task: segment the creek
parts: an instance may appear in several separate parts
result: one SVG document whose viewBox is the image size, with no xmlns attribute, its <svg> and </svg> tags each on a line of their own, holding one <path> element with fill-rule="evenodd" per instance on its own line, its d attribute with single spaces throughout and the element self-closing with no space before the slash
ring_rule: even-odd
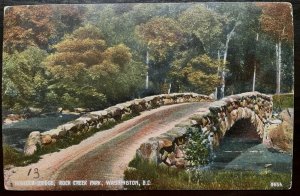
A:
<svg viewBox="0 0 300 196">
<path fill-rule="evenodd" d="M 6 125 L 2 125 L 2 132 L 3 144 L 7 144 L 15 148 L 20 151 L 24 149 L 25 143 L 28 136 L 32 131 L 37 131 L 44 132 L 54 128 L 67 122 L 75 119 L 79 117 L 79 115 L 73 114 L 68 114 L 54 113 L 50 115 L 39 116 L 41 117 L 35 117 L 27 119 L 17 122 Z"/>
<path fill-rule="evenodd" d="M 286 153 L 282 153 L 274 150 L 269 149 L 262 144 L 261 140 L 256 133 L 255 127 L 247 120 L 241 120 L 234 125 L 225 135 L 220 144 L 219 148 L 215 151 L 213 156 L 213 160 L 207 168 L 214 170 L 224 170 L 263 171 L 267 170 L 277 172 L 291 172 L 292 168 L 292 155 Z"/>
</svg>

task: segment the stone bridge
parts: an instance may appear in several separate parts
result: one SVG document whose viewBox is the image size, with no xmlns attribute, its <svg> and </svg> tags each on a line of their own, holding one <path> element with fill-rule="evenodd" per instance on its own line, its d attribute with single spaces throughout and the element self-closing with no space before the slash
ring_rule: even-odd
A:
<svg viewBox="0 0 300 196">
<path fill-rule="evenodd" d="M 187 130 L 191 128 L 197 128 L 205 137 L 206 142 L 212 150 L 218 147 L 221 140 L 229 129 L 238 121 L 242 119 L 249 119 L 256 129 L 257 134 L 261 139 L 262 142 L 267 141 L 267 134 L 264 132 L 267 119 L 271 117 L 273 104 L 270 96 L 256 92 L 250 92 L 231 96 L 230 96 L 218 101 L 212 103 L 209 108 L 204 108 L 193 115 L 187 120 L 178 124 L 172 129 L 157 137 L 151 138 L 140 146 L 136 153 L 136 156 L 145 160 L 158 164 L 165 163 L 162 165 L 175 166 L 178 168 L 183 168 L 188 164 L 185 158 L 184 148 L 188 141 L 187 134 Z"/>
<path fill-rule="evenodd" d="M 169 166 L 173 166 L 182 167 L 186 165 L 183 148 L 187 142 L 186 134 L 188 129 L 192 127 L 197 127 L 205 136 L 209 142 L 211 148 L 217 147 L 221 139 L 234 123 L 241 119 L 250 119 L 252 123 L 256 128 L 258 134 L 264 141 L 264 125 L 266 121 L 272 114 L 272 97 L 256 92 L 252 92 L 227 97 L 219 101 L 215 101 L 208 96 L 191 93 L 179 93 L 158 95 L 137 99 L 113 106 L 103 110 L 88 113 L 75 120 L 60 126 L 55 129 L 41 133 L 36 131 L 31 132 L 26 142 L 24 151 L 26 155 L 30 155 L 36 152 L 39 146 L 41 147 L 51 145 L 55 145 L 59 140 L 63 141 L 70 140 L 76 136 L 107 125 L 108 124 L 117 124 L 144 111 L 154 109 L 164 105 L 168 105 L 192 102 L 212 102 L 208 108 L 203 108 L 194 114 L 187 120 L 178 124 L 172 129 L 157 137 L 151 138 L 137 149 L 136 156 L 159 164 L 164 163 Z"/>
</svg>

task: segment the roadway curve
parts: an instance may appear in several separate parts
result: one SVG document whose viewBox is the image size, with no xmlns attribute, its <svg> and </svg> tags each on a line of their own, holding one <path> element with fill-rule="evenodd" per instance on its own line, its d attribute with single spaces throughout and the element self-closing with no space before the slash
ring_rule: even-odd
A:
<svg viewBox="0 0 300 196">
<path fill-rule="evenodd" d="M 157 136 L 169 130 L 181 121 L 185 120 L 199 109 L 208 107 L 210 103 L 202 102 L 200 103 L 188 103 L 165 106 L 149 111 L 142 112 L 141 115 L 120 124 L 111 129 L 97 133 L 91 137 L 81 142 L 80 144 L 69 147 L 60 151 L 42 156 L 42 158 L 39 162 L 23 167 L 16 167 L 9 170 L 5 170 L 5 185 L 7 189 L 14 189 L 18 190 L 27 189 L 50 189 L 54 190 L 63 189 L 71 190 L 78 189 L 120 189 L 120 186 L 105 186 L 105 182 L 102 186 L 55 186 L 51 187 L 39 186 L 15 186 L 14 183 L 17 180 L 98 180 L 102 181 L 123 179 L 123 174 L 128 164 L 135 154 L 140 145 L 151 137 Z M 33 172 L 35 168 L 38 168 L 39 176 L 35 173 Z M 29 173 L 30 168 L 32 172 Z"/>
</svg>

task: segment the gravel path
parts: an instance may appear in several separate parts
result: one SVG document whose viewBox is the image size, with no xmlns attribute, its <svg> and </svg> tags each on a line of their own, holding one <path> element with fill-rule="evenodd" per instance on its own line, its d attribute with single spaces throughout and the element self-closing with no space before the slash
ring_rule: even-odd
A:
<svg viewBox="0 0 300 196">
<path fill-rule="evenodd" d="M 25 167 L 17 167 L 5 171 L 5 185 L 6 189 L 14 189 L 18 190 L 27 189 L 50 189 L 54 190 L 63 189 L 71 190 L 78 189 L 119 189 L 123 187 L 119 186 L 106 186 L 105 183 L 100 186 L 20 186 L 16 186 L 16 181 L 37 180 L 99 180 L 103 182 L 107 180 L 119 180 L 123 179 L 123 174 L 128 164 L 135 154 L 137 148 L 145 141 L 151 137 L 157 136 L 167 131 L 183 120 L 201 108 L 208 107 L 209 103 L 187 103 L 160 107 L 154 110 L 144 112 L 139 116 L 118 125 L 111 129 L 105 131 L 99 132 L 77 145 L 72 146 L 55 153 L 44 155 L 41 160 L 37 163 L 32 164 Z"/>
</svg>

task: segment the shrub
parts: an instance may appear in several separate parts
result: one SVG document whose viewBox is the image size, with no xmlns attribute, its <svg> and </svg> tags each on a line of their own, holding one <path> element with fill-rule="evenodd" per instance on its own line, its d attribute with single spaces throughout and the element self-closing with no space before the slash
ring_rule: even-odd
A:
<svg viewBox="0 0 300 196">
<path fill-rule="evenodd" d="M 209 163 L 209 159 L 210 151 L 209 143 L 200 129 L 196 128 L 188 128 L 187 133 L 188 142 L 185 148 L 186 154 L 186 160 L 188 160 L 189 164 L 189 166 L 199 166 L 204 165 Z"/>
<path fill-rule="evenodd" d="M 10 146 L 6 144 L 4 144 L 3 147 L 3 155 L 4 165 L 14 164 L 16 162 L 20 160 L 21 156 L 22 156 L 20 152 L 17 151 L 17 150 Z"/>
<path fill-rule="evenodd" d="M 26 156 L 21 152 L 18 151 L 14 148 L 6 144 L 4 144 L 3 147 L 3 162 L 4 166 L 10 165 L 19 166 L 23 166 L 27 165 L 31 163 L 37 162 L 40 158 L 40 154 L 35 154 L 30 156 Z"/>
</svg>

